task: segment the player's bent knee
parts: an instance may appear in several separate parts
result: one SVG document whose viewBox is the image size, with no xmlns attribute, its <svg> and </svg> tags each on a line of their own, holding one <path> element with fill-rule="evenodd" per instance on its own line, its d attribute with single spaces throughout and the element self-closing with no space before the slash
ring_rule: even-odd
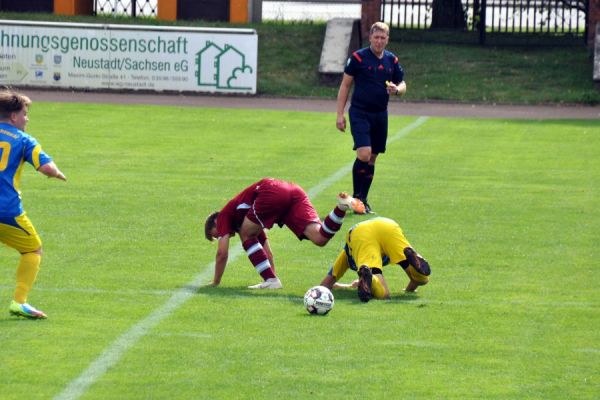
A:
<svg viewBox="0 0 600 400">
<path fill-rule="evenodd" d="M 411 280 L 412 281 L 419 286 L 426 285 L 429 281 L 429 277 L 426 275 L 422 274 L 415 269 L 412 265 L 409 265 L 405 270 L 406 273 Z"/>
<path fill-rule="evenodd" d="M 303 233 L 304 237 L 311 241 L 317 246 L 322 247 L 326 245 L 330 239 L 322 234 L 320 231 L 321 225 L 317 223 L 311 223 L 304 229 Z"/>
<path fill-rule="evenodd" d="M 316 245 L 320 247 L 324 247 L 328 242 L 330 240 L 320 235 L 317 237 L 310 240 Z"/>
<path fill-rule="evenodd" d="M 370 147 L 361 147 L 356 150 L 357 156 L 357 157 L 360 161 L 367 162 L 367 164 L 370 160 L 371 162 L 372 152 Z"/>
</svg>

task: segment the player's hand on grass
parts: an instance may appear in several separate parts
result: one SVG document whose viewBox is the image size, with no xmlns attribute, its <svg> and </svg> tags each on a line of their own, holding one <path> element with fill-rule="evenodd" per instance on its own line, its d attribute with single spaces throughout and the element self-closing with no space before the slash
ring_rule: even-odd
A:
<svg viewBox="0 0 600 400">
<path fill-rule="evenodd" d="M 358 287 L 358 280 L 355 280 L 350 283 L 340 283 L 338 282 L 334 283 L 333 287 L 336 288 L 343 288 L 347 289 L 356 288 Z"/>
<path fill-rule="evenodd" d="M 65 181 L 67 180 L 66 176 L 59 170 L 58 170 L 56 175 L 55 178 Z"/>
<path fill-rule="evenodd" d="M 417 292 L 417 289 L 419 285 L 419 283 L 411 279 L 410 281 L 404 290 L 405 292 L 409 293 L 413 293 Z"/>
</svg>

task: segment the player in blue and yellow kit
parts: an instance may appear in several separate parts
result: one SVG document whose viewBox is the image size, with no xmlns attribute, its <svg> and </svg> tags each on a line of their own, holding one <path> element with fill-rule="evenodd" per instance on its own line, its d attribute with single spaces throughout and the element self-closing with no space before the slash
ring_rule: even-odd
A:
<svg viewBox="0 0 600 400">
<path fill-rule="evenodd" d="M 404 72 L 395 55 L 391 52 L 385 49 L 389 39 L 389 28 L 385 23 L 377 22 L 371 27 L 369 36 L 370 46 L 354 52 L 347 62 L 337 97 L 337 112 L 336 127 L 344 133 L 346 129 L 346 121 L 344 113 L 352 84 L 354 83 L 354 89 L 349 110 L 350 127 L 354 142 L 353 148 L 356 152 L 356 159 L 353 166 L 353 197 L 361 200 L 365 206 L 366 213 L 372 212 L 367 198 L 375 172 L 375 164 L 378 154 L 384 153 L 386 149 L 388 122 L 388 113 L 387 109 L 390 94 L 403 95 L 406 91 L 406 84 L 404 80 Z"/>
<path fill-rule="evenodd" d="M 428 284 L 430 272 L 429 263 L 415 251 L 405 237 L 401 228 L 395 221 L 387 218 L 380 217 L 361 222 L 353 226 L 346 235 L 346 243 L 321 285 L 329 288 L 340 287 L 357 287 L 360 300 L 366 302 L 372 298 L 381 299 L 389 298 L 389 290 L 383 275 L 383 268 L 390 264 L 399 264 L 410 279 L 405 291 L 414 292 L 418 286 Z M 336 283 L 345 273 L 350 268 L 358 273 L 359 279 L 350 284 L 342 284 Z"/>
<path fill-rule="evenodd" d="M 27 296 L 36 278 L 41 261 L 42 247 L 41 239 L 23 209 L 20 190 L 20 178 L 23 165 L 26 161 L 45 176 L 66 180 L 64 174 L 60 171 L 52 160 L 42 149 L 39 143 L 32 137 L 24 132 L 28 119 L 27 113 L 31 101 L 28 97 L 4 88 L 0 93 L 0 241 L 6 245 L 17 250 L 21 255 L 16 275 L 17 282 L 13 300 L 9 307 L 9 312 L 14 315 L 35 319 L 42 319 L 46 317 L 45 313 L 36 309 L 27 303 Z"/>
</svg>

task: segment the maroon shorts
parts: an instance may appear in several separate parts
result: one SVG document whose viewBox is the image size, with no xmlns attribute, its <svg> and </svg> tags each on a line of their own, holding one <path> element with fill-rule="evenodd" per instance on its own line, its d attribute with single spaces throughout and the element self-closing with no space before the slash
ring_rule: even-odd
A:
<svg viewBox="0 0 600 400">
<path fill-rule="evenodd" d="M 303 233 L 306 227 L 311 223 L 321 223 L 320 219 L 317 213 L 306 194 L 300 186 L 292 183 L 271 179 L 264 179 L 260 183 L 255 200 L 251 208 L 246 215 L 249 220 L 262 226 L 264 228 L 271 229 L 275 223 L 280 226 L 285 225 L 301 240 L 305 238 Z"/>
</svg>

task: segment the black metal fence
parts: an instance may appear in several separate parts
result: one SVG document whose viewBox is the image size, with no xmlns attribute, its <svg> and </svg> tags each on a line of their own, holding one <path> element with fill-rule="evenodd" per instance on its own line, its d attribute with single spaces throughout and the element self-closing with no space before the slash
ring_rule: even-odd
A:
<svg viewBox="0 0 600 400">
<path fill-rule="evenodd" d="M 107 14 L 114 15 L 128 15 L 134 17 L 144 16 L 153 17 L 157 17 L 157 0 L 94 0 L 94 13 L 97 15 Z"/>
<path fill-rule="evenodd" d="M 404 29 L 442 29 L 470 31 L 479 33 L 480 42 L 484 42 L 486 35 L 493 33 L 504 34 L 527 34 L 557 36 L 573 36 L 585 40 L 588 5 L 588 0 L 426 0 L 382 0 L 381 18 L 392 27 Z"/>
<path fill-rule="evenodd" d="M 556 41 L 562 38 L 572 38 L 577 43 L 585 42 L 587 35 L 586 25 L 589 0 L 382 0 L 381 13 L 381 20 L 386 22 L 393 28 L 399 28 L 403 30 L 443 30 L 460 31 L 470 33 L 483 45 L 489 37 L 538 37 L 543 36 Z M 94 12 L 99 15 L 104 14 L 156 17 L 158 12 L 158 0 L 94 0 Z M 328 0 L 332 3 L 358 3 L 359 0 Z M 320 3 L 328 3 L 324 0 Z"/>
</svg>

